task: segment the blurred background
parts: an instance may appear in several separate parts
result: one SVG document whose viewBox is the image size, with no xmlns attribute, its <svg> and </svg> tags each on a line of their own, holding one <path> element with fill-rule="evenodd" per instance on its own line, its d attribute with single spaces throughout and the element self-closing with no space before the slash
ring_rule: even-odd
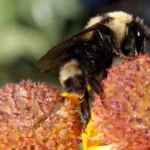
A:
<svg viewBox="0 0 150 150">
<path fill-rule="evenodd" d="M 58 70 L 53 72 L 45 75 L 39 75 L 40 69 L 41 68 L 37 68 L 35 64 L 37 60 L 51 48 L 67 38 L 78 32 L 80 32 L 84 27 L 89 18 L 98 14 L 105 13 L 110 11 L 119 10 L 125 11 L 132 14 L 137 15 L 144 19 L 146 24 L 149 25 L 150 21 L 149 11 L 150 1 L 144 0 L 138 0 L 134 1 L 128 0 L 58 0 L 5 0 L 0 0 L 0 87 L 6 83 L 14 82 L 18 82 L 23 79 L 31 79 L 35 81 L 43 81 L 55 86 L 59 87 Z"/>
</svg>

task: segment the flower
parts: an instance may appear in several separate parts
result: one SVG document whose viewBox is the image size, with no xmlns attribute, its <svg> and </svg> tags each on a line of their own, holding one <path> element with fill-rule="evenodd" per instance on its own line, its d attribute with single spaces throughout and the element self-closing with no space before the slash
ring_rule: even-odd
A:
<svg viewBox="0 0 150 150">
<path fill-rule="evenodd" d="M 90 120 L 86 127 L 84 132 L 82 134 L 82 142 L 83 150 L 110 150 L 112 146 L 111 145 L 107 146 L 103 146 L 103 144 L 104 144 L 102 140 L 100 139 L 99 134 L 94 126 L 93 127 L 92 120 Z M 93 119 L 93 115 L 92 113 L 92 117 Z"/>
<path fill-rule="evenodd" d="M 7 84 L 2 88 L 0 90 L 0 149 L 3 150 L 21 150 L 19 149 L 26 150 L 77 150 L 80 142 L 80 136 L 82 128 L 82 124 L 80 118 L 79 112 L 78 112 L 73 104 L 66 97 L 65 99 L 61 97 L 59 92 L 56 88 L 50 87 L 44 83 L 35 83 L 30 80 L 22 81 L 18 84 Z"/>
<path fill-rule="evenodd" d="M 82 141 L 83 149 L 85 150 L 89 150 L 89 147 L 93 146 L 97 146 L 102 145 L 102 140 L 101 140 L 98 138 L 96 137 L 100 134 L 96 131 L 95 130 L 95 129 L 93 125 L 92 124 L 91 120 L 90 119 L 89 123 L 88 123 L 84 133 L 82 133 L 82 139 L 83 143 Z"/>
<path fill-rule="evenodd" d="M 92 113 L 94 114 L 90 123 L 92 122 L 93 129 L 97 132 L 97 137 L 104 142 L 103 144 L 111 146 L 110 149 L 113 150 L 146 150 L 150 149 L 150 106 L 150 60 L 148 55 L 140 55 L 135 59 L 131 60 L 127 60 L 120 65 L 121 66 L 116 66 L 108 70 L 108 75 L 106 79 L 102 81 L 101 86 L 102 84 L 103 91 L 102 96 L 102 100 L 99 95 L 94 94 L 94 99 Z M 88 150 L 96 150 L 95 147 L 98 150 L 101 150 L 100 145 L 92 148 L 92 144 Z M 104 105 L 100 102 L 103 101 Z"/>
<path fill-rule="evenodd" d="M 80 102 L 77 95 L 74 93 L 63 92 L 61 95 L 63 97 L 69 99 L 72 104 L 76 106 L 79 106 L 80 104 Z"/>
</svg>

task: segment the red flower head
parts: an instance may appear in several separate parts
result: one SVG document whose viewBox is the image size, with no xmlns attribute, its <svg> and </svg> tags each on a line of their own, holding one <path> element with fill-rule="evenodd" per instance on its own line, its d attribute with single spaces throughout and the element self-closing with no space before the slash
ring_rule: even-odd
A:
<svg viewBox="0 0 150 150">
<path fill-rule="evenodd" d="M 112 69 L 108 70 L 108 77 L 102 82 L 102 86 L 104 91 L 103 95 L 103 99 L 105 107 L 102 104 L 100 99 L 98 95 L 95 95 L 94 107 L 92 111 L 94 115 L 92 119 L 95 128 L 99 134 L 99 138 L 103 140 L 105 144 L 113 145 L 113 149 L 120 150 L 124 149 L 125 150 L 146 150 L 150 149 L 150 60 L 148 56 L 144 55 L 145 56 L 140 56 L 135 59 L 125 61 L 121 66 L 116 66 Z"/>
<path fill-rule="evenodd" d="M 26 81 L 21 81 L 20 84 L 9 84 L 5 85 L 5 87 L 0 89 L 0 149 L 3 150 L 54 150 L 74 150 L 78 149 L 78 145 L 80 141 L 80 135 L 82 126 L 79 114 L 71 102 L 60 97 L 60 93 L 58 92 L 56 88 L 49 87 L 46 83 L 35 83 L 30 80 Z"/>
</svg>

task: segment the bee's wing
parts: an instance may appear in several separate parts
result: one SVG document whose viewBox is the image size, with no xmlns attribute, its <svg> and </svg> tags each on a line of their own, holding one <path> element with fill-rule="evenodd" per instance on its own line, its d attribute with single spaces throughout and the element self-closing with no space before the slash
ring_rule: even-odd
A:
<svg viewBox="0 0 150 150">
<path fill-rule="evenodd" d="M 46 73 L 58 68 L 61 62 L 61 61 L 66 55 L 68 48 L 74 44 L 79 41 L 87 41 L 88 39 L 87 40 L 86 35 L 87 33 L 89 37 L 90 36 L 90 32 L 92 33 L 93 31 L 100 30 L 98 29 L 103 27 L 105 26 L 99 23 L 97 23 L 90 27 L 80 32 L 63 42 L 49 50 L 46 54 L 39 59 L 37 63 L 37 66 L 46 66 L 44 70 L 43 69 L 42 73 Z"/>
<path fill-rule="evenodd" d="M 83 40 L 82 37 L 83 36 L 87 33 L 88 33 L 97 29 L 99 25 L 100 24 L 96 24 L 84 30 L 68 39 L 61 43 L 55 47 L 54 47 L 51 49 L 43 56 L 39 59 L 36 65 L 39 66 L 46 66 L 46 67 L 43 71 L 43 73 L 46 73 L 55 69 L 59 67 L 61 61 L 65 56 L 68 48 L 72 45 L 78 41 Z"/>
<path fill-rule="evenodd" d="M 45 55 L 40 58 L 36 64 L 38 66 L 45 66 L 45 68 L 42 72 L 42 73 L 46 73 L 50 71 L 54 70 L 58 68 L 61 62 L 61 61 L 65 56 L 67 50 L 72 44 L 72 42 L 70 41 L 66 41 L 60 44 L 55 47 L 54 47 L 48 51 Z"/>
</svg>

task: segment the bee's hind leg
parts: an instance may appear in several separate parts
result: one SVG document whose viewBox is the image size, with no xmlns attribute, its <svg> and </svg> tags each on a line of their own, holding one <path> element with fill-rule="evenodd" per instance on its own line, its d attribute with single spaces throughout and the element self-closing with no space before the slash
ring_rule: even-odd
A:
<svg viewBox="0 0 150 150">
<path fill-rule="evenodd" d="M 87 124 L 88 122 L 91 117 L 90 110 L 89 101 L 88 103 L 89 98 L 89 94 L 87 90 L 86 90 L 83 98 L 80 99 L 81 102 L 80 105 L 83 118 L 86 120 Z"/>
<path fill-rule="evenodd" d="M 80 105 L 83 118 L 87 121 L 90 119 L 90 109 L 88 100 L 89 98 L 89 94 L 87 88 L 86 79 L 84 75 L 82 74 L 80 75 L 74 75 L 74 77 L 70 77 L 66 80 L 63 83 L 64 86 L 69 93 L 72 92 L 76 94 L 77 94 L 78 97 L 80 101 Z"/>
<path fill-rule="evenodd" d="M 101 100 L 102 103 L 105 108 L 105 105 L 102 97 L 102 93 L 103 91 L 101 86 L 97 79 L 94 77 L 88 77 L 88 81 L 92 89 L 100 96 Z"/>
<path fill-rule="evenodd" d="M 99 94 L 103 91 L 102 90 L 100 86 L 100 83 L 98 82 L 96 78 L 92 77 L 88 77 L 88 81 L 92 89 L 98 94 Z"/>
</svg>

